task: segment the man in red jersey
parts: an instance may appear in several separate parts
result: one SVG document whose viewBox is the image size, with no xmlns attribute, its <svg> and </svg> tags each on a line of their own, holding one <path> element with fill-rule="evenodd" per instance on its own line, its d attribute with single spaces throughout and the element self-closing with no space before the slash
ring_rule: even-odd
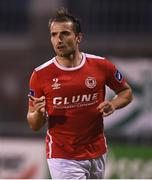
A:
<svg viewBox="0 0 152 180">
<path fill-rule="evenodd" d="M 57 11 L 55 16 L 49 22 L 49 28 L 51 36 L 51 40 L 56 56 L 47 62 L 38 67 L 34 70 L 30 80 L 29 107 L 27 117 L 29 125 L 33 130 L 38 130 L 43 127 L 46 121 L 48 121 L 48 128 L 46 138 L 46 154 L 49 168 L 52 178 L 65 179 L 100 179 L 104 177 L 105 167 L 105 156 L 107 148 L 103 127 L 103 117 L 110 115 L 117 109 L 124 107 L 132 101 L 132 92 L 130 87 L 124 78 L 115 66 L 105 58 L 80 52 L 79 47 L 82 37 L 81 26 L 79 21 L 75 17 L 71 15 L 63 8 L 62 8 Z M 116 94 L 114 98 L 108 101 L 105 100 L 105 86 L 109 86 Z M 46 119 L 46 113 L 48 117 Z"/>
</svg>

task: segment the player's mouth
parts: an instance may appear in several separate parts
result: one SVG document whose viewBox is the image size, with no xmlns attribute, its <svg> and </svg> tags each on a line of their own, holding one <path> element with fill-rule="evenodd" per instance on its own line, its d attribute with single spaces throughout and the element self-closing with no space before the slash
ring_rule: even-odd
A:
<svg viewBox="0 0 152 180">
<path fill-rule="evenodd" d="M 64 45 L 60 45 L 58 46 L 57 47 L 58 50 L 62 50 L 66 47 Z"/>
</svg>

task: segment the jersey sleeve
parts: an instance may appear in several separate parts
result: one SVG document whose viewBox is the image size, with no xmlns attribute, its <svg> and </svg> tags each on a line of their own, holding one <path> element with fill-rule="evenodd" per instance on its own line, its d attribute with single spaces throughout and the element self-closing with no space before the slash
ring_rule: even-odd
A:
<svg viewBox="0 0 152 180">
<path fill-rule="evenodd" d="M 122 74 L 121 73 L 116 67 L 114 64 L 107 60 L 106 63 L 107 72 L 106 70 L 107 75 L 106 84 L 106 85 L 116 92 L 118 92 L 122 90 L 126 81 Z"/>
<path fill-rule="evenodd" d="M 43 94 L 43 92 L 41 88 L 41 84 L 37 74 L 35 70 L 34 70 L 31 76 L 29 84 L 29 95 L 36 97 L 41 97 Z M 29 106 L 33 106 L 33 104 L 31 100 L 29 98 Z"/>
</svg>

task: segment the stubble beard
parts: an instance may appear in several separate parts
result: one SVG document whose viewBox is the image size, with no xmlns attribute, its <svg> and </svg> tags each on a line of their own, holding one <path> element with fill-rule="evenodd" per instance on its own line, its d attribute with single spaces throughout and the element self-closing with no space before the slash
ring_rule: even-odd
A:
<svg viewBox="0 0 152 180">
<path fill-rule="evenodd" d="M 63 58 L 68 58 L 72 56 L 74 53 L 75 55 L 75 50 L 70 50 L 72 51 L 64 52 L 60 52 L 56 51 L 56 55 Z"/>
</svg>

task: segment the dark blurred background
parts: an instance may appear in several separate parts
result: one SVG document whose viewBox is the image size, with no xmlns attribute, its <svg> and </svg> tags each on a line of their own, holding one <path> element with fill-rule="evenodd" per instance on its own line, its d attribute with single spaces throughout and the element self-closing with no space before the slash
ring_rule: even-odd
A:
<svg viewBox="0 0 152 180">
<path fill-rule="evenodd" d="M 152 142 L 152 116 L 151 112 L 152 98 L 151 92 L 152 84 L 152 0 L 79 0 L 75 1 L 67 0 L 0 0 L 0 87 L 1 91 L 0 96 L 0 133 L 1 139 L 15 139 L 22 138 L 28 140 L 44 140 L 46 128 L 38 132 L 33 132 L 28 126 L 26 116 L 28 104 L 28 100 L 27 96 L 29 79 L 34 68 L 54 57 L 54 53 L 50 44 L 50 37 L 48 29 L 48 21 L 51 16 L 59 7 L 63 6 L 69 9 L 69 11 L 80 18 L 84 35 L 81 47 L 82 51 L 94 54 L 101 56 L 105 56 L 118 65 L 127 78 L 133 89 L 135 98 L 132 104 L 120 114 L 116 113 L 113 117 L 108 119 L 105 126 L 107 138 L 109 143 L 114 143 L 118 144 L 123 142 L 128 145 L 132 144 L 139 145 L 145 145 L 151 148 Z M 120 178 L 116 174 L 112 177 Z M 127 175 L 121 178 L 132 177 Z M 115 119 L 119 120 L 114 124 Z M 0 157 L 0 164 L 3 162 Z M 110 91 L 108 96 L 111 96 Z"/>
</svg>

